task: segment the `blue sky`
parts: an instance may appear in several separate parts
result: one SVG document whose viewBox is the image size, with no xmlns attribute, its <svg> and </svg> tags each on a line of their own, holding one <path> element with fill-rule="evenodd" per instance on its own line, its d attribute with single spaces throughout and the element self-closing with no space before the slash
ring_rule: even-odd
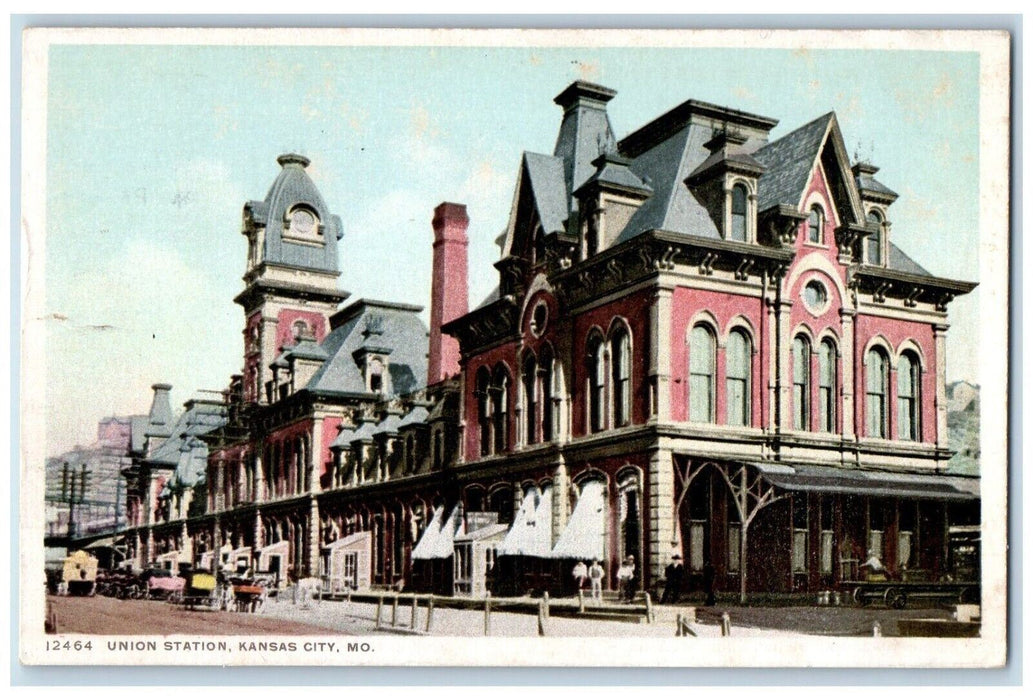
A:
<svg viewBox="0 0 1033 700">
<path fill-rule="evenodd" d="M 50 48 L 47 120 L 47 454 L 92 440 L 100 417 L 147 411 L 152 382 L 169 381 L 177 406 L 201 389 L 221 389 L 241 366 L 243 314 L 231 299 L 241 290 L 247 246 L 239 228 L 244 201 L 263 198 L 278 170 L 275 156 L 292 150 L 313 159 L 309 170 L 330 206 L 344 220 L 340 285 L 357 297 L 429 303 L 432 209 L 443 200 L 463 202 L 470 208 L 470 303 L 477 304 L 496 283 L 494 239 L 506 225 L 521 151 L 552 153 L 561 114 L 551 100 L 573 79 L 584 78 L 618 90 L 608 110 L 619 138 L 688 98 L 704 100 L 776 118 L 775 138 L 833 109 L 838 115 L 849 151 L 880 166 L 879 179 L 901 195 L 891 211 L 893 241 L 935 275 L 978 281 L 978 55 L 958 52 L 717 49 L 393 48 L 142 46 L 65 45 Z M 948 341 L 948 379 L 975 379 L 978 291 L 953 303 Z"/>
</svg>

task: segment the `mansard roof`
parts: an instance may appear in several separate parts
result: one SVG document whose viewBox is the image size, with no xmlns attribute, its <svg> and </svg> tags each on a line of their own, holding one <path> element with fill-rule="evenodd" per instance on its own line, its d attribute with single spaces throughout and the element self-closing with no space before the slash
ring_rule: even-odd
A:
<svg viewBox="0 0 1033 700">
<path fill-rule="evenodd" d="M 428 330 L 418 314 L 422 307 L 371 300 L 359 300 L 340 311 L 331 318 L 332 329 L 320 345 L 328 358 L 315 373 L 306 386 L 310 391 L 336 393 L 368 393 L 362 369 L 357 363 L 353 353 L 365 345 L 372 344 L 390 351 L 388 370 L 391 379 L 390 388 L 395 396 L 408 394 L 424 387 L 427 371 Z"/>
<path fill-rule="evenodd" d="M 208 449 L 206 445 L 196 438 L 224 425 L 227 423 L 227 414 L 225 406 L 215 401 L 195 400 L 187 403 L 186 408 L 172 426 L 170 436 L 155 448 L 146 461 L 152 464 L 175 467 L 183 461 L 183 451 L 200 451 L 200 456 L 206 461 Z M 184 477 L 190 486 L 197 480 L 192 473 L 184 473 Z"/>
</svg>

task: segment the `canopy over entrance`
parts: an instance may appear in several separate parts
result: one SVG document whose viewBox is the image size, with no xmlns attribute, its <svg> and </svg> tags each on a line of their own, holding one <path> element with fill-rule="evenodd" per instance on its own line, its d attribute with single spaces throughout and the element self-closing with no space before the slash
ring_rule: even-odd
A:
<svg viewBox="0 0 1033 700">
<path fill-rule="evenodd" d="M 771 485 L 789 491 L 799 491 L 825 493 L 836 493 L 888 497 L 959 501 L 973 501 L 979 499 L 979 478 L 930 474 L 898 473 L 834 467 L 752 464 Z"/>
<path fill-rule="evenodd" d="M 589 481 L 582 486 L 580 496 L 565 530 L 560 536 L 552 553 L 552 558 L 564 558 L 586 560 L 604 559 L 604 544 L 606 524 L 605 509 L 605 484 L 601 481 Z"/>
</svg>

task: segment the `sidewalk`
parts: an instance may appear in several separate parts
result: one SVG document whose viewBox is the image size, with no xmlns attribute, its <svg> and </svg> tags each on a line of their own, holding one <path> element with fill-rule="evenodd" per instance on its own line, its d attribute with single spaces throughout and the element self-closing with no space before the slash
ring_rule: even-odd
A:
<svg viewBox="0 0 1033 700">
<path fill-rule="evenodd" d="M 402 595 L 399 600 L 394 627 L 391 625 L 392 615 L 391 599 L 386 599 L 381 612 L 381 628 L 376 627 L 376 603 L 314 600 L 304 603 L 294 604 L 289 598 L 269 601 L 260 614 L 295 622 L 320 625 L 353 635 L 392 634 L 468 637 L 479 637 L 485 635 L 485 615 L 483 610 L 435 607 L 430 632 L 426 632 L 427 614 L 426 602 L 421 602 L 417 610 L 415 631 L 412 627 L 412 608 L 409 599 Z M 545 621 L 546 636 L 597 637 L 675 637 L 678 613 L 689 614 L 689 608 L 656 607 L 655 623 L 592 619 L 552 615 Z M 490 636 L 531 637 L 539 635 L 537 614 L 493 610 L 490 616 Z M 737 626 L 732 617 L 732 636 L 746 637 L 765 636 L 807 636 L 797 631 Z M 694 623 L 689 627 L 696 637 L 722 637 L 719 614 L 710 624 Z M 707 615 L 707 623 L 714 616 Z"/>
</svg>

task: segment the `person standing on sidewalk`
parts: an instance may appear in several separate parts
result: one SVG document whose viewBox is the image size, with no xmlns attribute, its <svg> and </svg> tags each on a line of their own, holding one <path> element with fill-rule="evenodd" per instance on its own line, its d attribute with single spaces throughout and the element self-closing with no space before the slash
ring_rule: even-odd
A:
<svg viewBox="0 0 1033 700">
<path fill-rule="evenodd" d="M 588 570 L 588 574 L 591 586 L 591 595 L 594 600 L 601 600 L 602 583 L 605 573 L 598 559 L 595 559 Z"/>
<path fill-rule="evenodd" d="M 635 590 L 635 563 L 633 555 L 628 555 L 625 559 L 617 574 L 621 597 L 626 602 L 632 602 Z"/>
<path fill-rule="evenodd" d="M 576 586 L 576 590 L 580 591 L 585 588 L 585 584 L 588 578 L 588 568 L 584 561 L 579 561 L 575 566 L 572 573 Z"/>
</svg>

